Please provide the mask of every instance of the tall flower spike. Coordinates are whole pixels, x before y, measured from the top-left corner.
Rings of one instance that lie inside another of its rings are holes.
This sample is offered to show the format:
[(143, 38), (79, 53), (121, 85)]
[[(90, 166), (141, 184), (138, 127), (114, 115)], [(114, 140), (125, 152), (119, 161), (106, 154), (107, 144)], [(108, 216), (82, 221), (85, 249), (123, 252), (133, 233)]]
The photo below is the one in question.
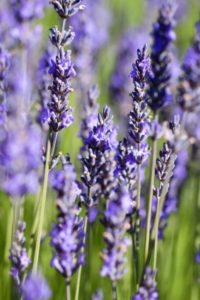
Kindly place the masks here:
[(73, 77), (75, 77), (76, 73), (74, 69), (74, 66), (71, 60), (71, 55), (70, 51), (65, 52), (62, 48), (56, 57), (56, 61), (52, 60), (52, 64), (49, 71), (53, 78), (53, 82), (50, 87), (51, 93), (51, 100), (49, 104), (50, 118), (49, 124), (50, 128), (53, 132), (57, 132), (61, 130), (70, 126), (73, 121), (72, 110), (69, 106), (68, 94), (72, 91), (70, 80)]
[(81, 152), (81, 157), (83, 169), (83, 174), (81, 178), (84, 185), (86, 189), (90, 188), (90, 194), (93, 196), (88, 198), (87, 193), (84, 197), (84, 201), (86, 206), (91, 206), (95, 203), (97, 204), (100, 197), (105, 196), (112, 190), (113, 186), (115, 163), (115, 150), (117, 145), (116, 136), (116, 129), (112, 122), (112, 116), (109, 108), (105, 107), (103, 110), (103, 113), (98, 115), (98, 120), (97, 125), (95, 125), (89, 135), (85, 140), (84, 146)]
[(160, 8), (158, 18), (156, 22), (153, 26), (152, 36), (153, 40), (151, 48), (151, 52), (152, 74), (149, 83), (149, 87), (148, 92), (149, 96), (148, 103), (152, 110), (155, 112), (160, 109), (161, 109), (172, 102), (172, 93), (170, 89), (171, 71), (170, 67), (171, 59), (171, 54), (170, 50), (173, 42), (176, 36), (174, 31), (175, 23), (174, 17), (175, 9), (173, 2), (174, 1), (168, 0), (162, 3), (162, 5)]
[(196, 35), (193, 44), (188, 50), (185, 56), (185, 58), (182, 66), (182, 70), (183, 72), (181, 78), (180, 76), (180, 80), (178, 92), (178, 100), (179, 104), (184, 111), (187, 111), (192, 112), (198, 109), (199, 109), (200, 103), (200, 22), (199, 20), (196, 24)]
[(23, 300), (36, 300), (34, 299), (41, 300), (46, 300), (50, 299), (51, 295), (51, 292), (49, 287), (46, 281), (42, 276), (40, 273), (30, 273), (27, 277), (25, 281), (22, 286), (21, 291), (23, 298)]
[(76, 198), (80, 195), (80, 190), (76, 182), (76, 175), (73, 166), (67, 160), (63, 160), (63, 167), (61, 171), (56, 171), (53, 174), (52, 187), (56, 190), (57, 194), (57, 207), (58, 211), (57, 224), (54, 225), (51, 231), (51, 245), (54, 249), (54, 255), (51, 262), (51, 266), (53, 267), (69, 282), (73, 274), (84, 261), (82, 250), (83, 245), (84, 241), (84, 234), (83, 221), (79, 214), (79, 210), (78, 206), (76, 202)]
[(19, 286), (21, 285), (22, 281), (22, 277), (24, 273), (28, 267), (31, 262), (30, 258), (29, 258), (25, 247), (24, 247), (26, 240), (24, 234), (24, 232), (26, 228), (26, 224), (23, 222), (19, 221), (17, 225), (17, 228), (12, 246), (10, 250), (10, 254), (9, 258), (11, 262), (12, 266), (11, 270), (11, 274), (14, 279)]
[(114, 282), (120, 279), (125, 275), (126, 271), (126, 255), (129, 245), (131, 244), (129, 239), (125, 235), (128, 228), (129, 230), (129, 223), (126, 219), (127, 214), (130, 210), (131, 204), (130, 194), (122, 187), (118, 186), (118, 188), (111, 194), (106, 207), (104, 215), (104, 224), (106, 228), (104, 235), (104, 239), (106, 246), (101, 255), (102, 256), (103, 264), (101, 271), (101, 276), (107, 276)]
[(134, 88), (133, 92), (131, 93), (132, 103), (132, 109), (129, 115), (129, 126), (128, 130), (129, 136), (131, 143), (135, 146), (134, 155), (136, 163), (140, 165), (145, 161), (147, 157), (149, 152), (147, 143), (147, 139), (149, 132), (149, 120), (145, 92), (146, 88), (146, 84), (151, 72), (150, 65), (150, 60), (146, 53), (146, 46), (144, 46), (142, 50), (137, 50), (137, 58), (136, 62), (133, 66), (131, 76), (133, 80)]
[(132, 300), (156, 300), (160, 297), (159, 296), (156, 285), (155, 278), (156, 272), (153, 270), (149, 268), (146, 268), (142, 282), (142, 283), (137, 292), (132, 298)]

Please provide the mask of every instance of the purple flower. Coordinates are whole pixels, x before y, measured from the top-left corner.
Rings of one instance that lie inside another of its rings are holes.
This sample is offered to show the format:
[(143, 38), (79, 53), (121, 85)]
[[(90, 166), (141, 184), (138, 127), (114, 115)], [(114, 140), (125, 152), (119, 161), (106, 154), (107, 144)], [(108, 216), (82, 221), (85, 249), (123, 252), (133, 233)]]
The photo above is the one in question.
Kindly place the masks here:
[(139, 288), (137, 292), (132, 298), (132, 300), (157, 300), (159, 297), (156, 285), (155, 278), (156, 272), (153, 270), (149, 268), (146, 268), (145, 273), (143, 278), (142, 283)]
[(99, 107), (97, 101), (99, 94), (99, 90), (97, 86), (92, 86), (89, 90), (87, 95), (87, 99), (84, 104), (83, 109), (82, 124), (81, 122), (80, 137), (81, 137), (83, 142), (87, 138), (89, 134), (92, 130), (97, 124), (98, 120), (98, 109)]
[(102, 290), (98, 290), (93, 294), (92, 299), (93, 300), (103, 300), (103, 294)]
[(51, 0), (51, 2), (50, 2), (53, 6), (55, 10), (59, 15), (60, 17), (64, 19), (69, 17), (77, 13), (78, 11), (83, 9), (84, 7), (82, 4), (82, 0), (64, 0), (66, 1), (60, 0)]
[(101, 276), (107, 276), (113, 281), (121, 279), (127, 271), (125, 267), (126, 261), (127, 261), (125, 256), (127, 252), (128, 248), (130, 244), (130, 240), (125, 236), (126, 230), (130, 227), (126, 219), (126, 216), (130, 209), (131, 205), (131, 201), (129, 193), (123, 187), (118, 187), (110, 196), (104, 215), (104, 224), (106, 228), (104, 235), (104, 239), (106, 246), (101, 255), (103, 261), (103, 265), (101, 271)]
[(118, 177), (122, 185), (125, 185), (129, 191), (131, 195), (132, 202), (132, 206), (135, 207), (136, 203), (135, 204), (136, 192), (136, 172), (137, 166), (133, 152), (133, 148), (129, 143), (127, 139), (124, 139), (123, 141), (119, 143), (117, 150), (116, 159), (117, 162), (115, 172), (115, 176)]
[(24, 273), (30, 264), (31, 262), (30, 258), (28, 256), (26, 249), (24, 245), (26, 241), (24, 234), (24, 232), (26, 228), (26, 224), (23, 222), (19, 221), (17, 225), (17, 229), (15, 235), (14, 240), (11, 247), (9, 259), (10, 259), (12, 265), (11, 270), (11, 274), (15, 281), (16, 281), (17, 285), (21, 285), (23, 273)]
[(39, 18), (43, 16), (44, 9), (48, 2), (46, 1), (48, 0), (36, 0), (32, 1), (28, 0), (10, 0), (10, 5), (16, 19), (19, 23), (28, 22), (26, 21), (31, 21), (36, 18)]
[(132, 85), (132, 80), (128, 75), (130, 67), (130, 61), (135, 61), (135, 54), (138, 48), (143, 47), (144, 41), (148, 41), (148, 36), (146, 28), (137, 28), (137, 30), (130, 28), (124, 32), (119, 42), (117, 47), (117, 51), (116, 64), (112, 74), (109, 88), (111, 96), (112, 101), (117, 101), (117, 105), (119, 105), (119, 111), (120, 115), (125, 116), (130, 112), (131, 108), (131, 102), (127, 96), (130, 93)]
[(175, 25), (174, 16), (175, 11), (173, 3), (168, 0), (164, 2), (159, 11), (159, 15), (157, 20), (154, 24), (152, 33), (153, 41), (151, 48), (152, 75), (151, 75), (149, 84), (149, 88), (148, 92), (149, 96), (148, 103), (152, 110), (156, 111), (171, 103), (172, 99), (172, 93), (170, 89), (171, 69), (170, 65), (171, 61), (170, 55), (170, 51), (172, 43), (175, 39), (175, 35), (174, 28)]
[(21, 197), (29, 193), (35, 193), (38, 187), (39, 175), (38, 173), (41, 162), (41, 133), (38, 127), (34, 125), (23, 123), (23, 121), (16, 120), (13, 115), (13, 120), (8, 120), (6, 129), (1, 131), (0, 144), (0, 152), (1, 178), (0, 183), (2, 188), (12, 197), (16, 198)]
[(77, 80), (78, 78), (77, 87), (81, 91), (81, 95), (86, 94), (90, 86), (96, 82), (97, 80), (98, 55), (107, 42), (109, 37), (110, 21), (111, 17), (110, 16), (109, 9), (104, 1), (100, 0), (92, 1), (94, 0), (85, 0), (86, 9), (79, 13), (78, 18), (74, 15), (70, 20), (70, 25), (72, 26), (75, 33), (75, 37), (72, 44), (73, 50), (76, 56), (75, 59), (78, 73)]
[(49, 46), (44, 52), (39, 62), (38, 72), (37, 73), (38, 91), (40, 99), (40, 105), (41, 105), (40, 109), (38, 113), (38, 120), (40, 124), (44, 126), (49, 123), (48, 122), (50, 117), (49, 107), (48, 109), (48, 104), (50, 100), (50, 94), (49, 87), (51, 82), (51, 78), (49, 74), (49, 69), (51, 65), (51, 61), (53, 58), (52, 50)]
[(51, 292), (48, 285), (46, 281), (42, 276), (42, 275), (38, 273), (39, 274), (34, 273), (30, 273), (26, 279), (22, 286), (21, 292), (23, 297), (23, 300), (36, 300), (34, 299), (41, 300), (46, 300), (50, 299), (51, 295)]
[(200, 62), (200, 22), (199, 20), (196, 24), (196, 35), (194, 41), (192, 45), (188, 50), (185, 56), (185, 58), (182, 67), (182, 74), (180, 78), (178, 101), (182, 109), (190, 112), (196, 110), (194, 111), (199, 110), (200, 100), (200, 83), (199, 85), (200, 79), (200, 72), (199, 68)]
[(79, 215), (79, 209), (77, 204), (76, 199), (80, 194), (80, 190), (76, 182), (76, 175), (73, 166), (67, 160), (63, 160), (63, 169), (54, 173), (53, 176), (52, 184), (57, 193), (57, 206), (58, 212), (57, 223), (53, 227), (50, 234), (51, 236), (51, 245), (54, 249), (54, 253), (53, 257), (51, 261), (51, 266), (55, 268), (59, 273), (69, 280), (78, 267), (84, 263), (84, 255), (82, 251), (84, 244), (84, 226), (82, 218)]
[[(93, 127), (85, 141), (84, 145), (81, 151), (81, 158), (83, 169), (83, 174), (81, 178), (84, 185), (83, 200), (87, 207), (94, 205), (94, 203), (98, 203), (99, 200), (103, 195), (106, 199), (115, 184), (114, 171), (116, 167), (115, 156), (115, 151), (117, 146), (116, 133), (116, 129), (112, 121), (112, 116), (108, 107), (103, 108), (103, 113), (98, 115), (98, 120), (97, 124)], [(90, 197), (88, 194), (88, 189), (90, 193)]]
[(57, 132), (61, 130), (70, 126), (73, 121), (72, 110), (69, 106), (68, 102), (68, 94), (72, 91), (70, 79), (76, 75), (73, 64), (71, 60), (71, 56), (70, 51), (65, 52), (62, 48), (56, 57), (56, 61), (52, 60), (51, 65), (49, 72), (52, 75), (53, 79), (52, 85), (50, 86), (51, 94), (51, 100), (48, 106), (50, 114), (50, 119), (49, 124), (50, 128), (53, 132)]
[(132, 101), (132, 109), (129, 115), (129, 126), (128, 130), (129, 136), (131, 142), (134, 146), (134, 157), (137, 164), (142, 164), (147, 158), (149, 153), (147, 141), (146, 141), (149, 134), (149, 120), (147, 107), (145, 93), (146, 83), (149, 77), (151, 71), (150, 66), (150, 61), (148, 56), (146, 56), (146, 46), (141, 50), (143, 51), (138, 50), (137, 55), (137, 59), (135, 64), (133, 64), (133, 68), (131, 74), (133, 80), (134, 88), (133, 92), (131, 93)]
[(179, 193), (180, 189), (184, 182), (187, 176), (187, 166), (189, 157), (186, 149), (184, 149), (178, 152), (174, 170), (173, 175), (171, 179), (169, 189), (164, 205), (160, 218), (159, 231), (159, 237), (162, 238), (163, 236), (163, 231), (164, 229), (167, 225), (167, 221), (172, 212), (175, 212), (179, 203), (178, 201)]

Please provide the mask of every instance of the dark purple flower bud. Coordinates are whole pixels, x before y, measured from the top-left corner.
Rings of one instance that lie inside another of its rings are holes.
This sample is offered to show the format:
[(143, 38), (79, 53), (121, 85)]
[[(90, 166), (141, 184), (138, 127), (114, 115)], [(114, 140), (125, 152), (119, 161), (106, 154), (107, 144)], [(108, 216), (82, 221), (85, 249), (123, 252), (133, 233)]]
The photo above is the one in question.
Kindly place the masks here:
[(175, 39), (175, 34), (174, 30), (175, 24), (174, 16), (175, 12), (174, 4), (170, 1), (166, 0), (162, 5), (159, 11), (159, 15), (156, 23), (154, 24), (152, 34), (153, 39), (151, 56), (152, 70), (152, 74), (149, 81), (149, 87), (148, 92), (149, 96), (148, 103), (152, 110), (156, 111), (171, 103), (172, 99), (172, 93), (170, 89), (171, 69), (170, 64), (171, 62), (170, 51), (172, 43)]
[(137, 292), (132, 298), (132, 300), (158, 300), (159, 296), (158, 294), (157, 287), (155, 280), (156, 272), (153, 270), (149, 268), (146, 268), (142, 282)]
[(65, 30), (61, 33), (58, 29), (56, 25), (55, 27), (51, 28), (50, 31), (50, 37), (49, 37), (52, 44), (58, 48), (62, 47), (66, 47), (64, 46), (71, 44), (75, 36), (74, 32), (73, 32), (71, 27), (70, 26), (66, 32)]
[(130, 210), (131, 204), (130, 194), (122, 187), (118, 187), (110, 196), (104, 215), (104, 224), (106, 228), (104, 235), (104, 239), (106, 246), (101, 255), (102, 256), (103, 264), (101, 271), (101, 276), (107, 276), (113, 281), (121, 279), (127, 271), (125, 266), (126, 262), (126, 255), (129, 245), (131, 244), (129, 239), (125, 236), (127, 228), (129, 230), (129, 224), (126, 218), (127, 214)]
[(36, 300), (34, 299), (41, 300), (46, 300), (50, 299), (51, 295), (51, 292), (49, 287), (46, 281), (42, 276), (41, 274), (32, 273), (30, 274), (29, 274), (22, 286), (21, 292), (23, 297), (23, 300)]
[(146, 56), (146, 46), (141, 50), (143, 51), (138, 50), (137, 55), (137, 59), (135, 64), (133, 64), (133, 69), (131, 73), (131, 76), (133, 80), (134, 88), (133, 92), (131, 93), (132, 101), (132, 109), (129, 115), (129, 126), (128, 130), (129, 136), (131, 142), (134, 146), (134, 154), (135, 160), (137, 164), (141, 164), (147, 159), (149, 152), (148, 145), (146, 141), (149, 134), (149, 120), (145, 93), (146, 85), (149, 75), (151, 71), (150, 66), (150, 61), (148, 56)]
[(65, 19), (75, 14), (80, 10), (84, 9), (84, 7), (82, 4), (82, 0), (51, 0), (51, 2), (50, 2), (53, 6), (55, 10), (59, 15), (61, 18)]
[(12, 246), (10, 250), (10, 254), (9, 258), (11, 262), (12, 265), (11, 270), (11, 274), (14, 279), (19, 286), (21, 285), (22, 281), (22, 277), (24, 273), (28, 267), (31, 262), (30, 258), (29, 258), (25, 247), (24, 247), (26, 240), (24, 234), (24, 232), (26, 228), (26, 224), (23, 222), (19, 221), (17, 225), (17, 227), (14, 239)]
[(49, 124), (50, 128), (53, 132), (57, 132), (61, 130), (70, 126), (73, 121), (72, 110), (69, 106), (68, 95), (72, 91), (70, 79), (76, 75), (73, 64), (71, 60), (71, 55), (70, 51), (65, 52), (61, 47), (61, 49), (56, 57), (56, 60), (52, 60), (51, 65), (49, 72), (53, 78), (53, 82), (50, 87), (51, 93), (51, 100), (49, 104), (50, 118)]

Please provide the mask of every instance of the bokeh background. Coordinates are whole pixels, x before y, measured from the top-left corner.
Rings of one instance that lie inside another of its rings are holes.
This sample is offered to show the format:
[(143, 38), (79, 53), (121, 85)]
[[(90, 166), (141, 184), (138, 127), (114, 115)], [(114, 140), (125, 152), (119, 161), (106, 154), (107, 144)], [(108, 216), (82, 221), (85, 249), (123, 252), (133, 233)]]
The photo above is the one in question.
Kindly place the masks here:
[[(190, 167), (188, 178), (181, 190), (178, 212), (171, 216), (165, 234), (164, 240), (160, 242), (158, 269), (159, 269), (158, 284), (161, 300), (200, 300), (200, 284), (198, 280), (200, 273), (200, 265), (195, 263), (196, 246), (200, 241), (200, 203), (198, 203), (198, 192), (196, 182), (200, 180), (194, 168)], [(106, 0), (105, 4), (109, 13), (98, 20), (98, 25), (104, 27), (109, 20), (106, 40), (100, 48), (95, 58), (95, 76), (91, 76), (99, 86), (100, 90), (99, 102), (101, 107), (106, 104), (112, 106), (116, 121), (121, 125), (119, 100), (113, 98), (109, 91), (112, 75), (118, 60), (118, 53), (122, 36), (129, 28), (132, 32), (132, 42), (140, 40), (138, 47), (149, 42), (148, 35), (151, 31), (151, 27), (157, 16), (158, 6), (161, 1), (127, 0)], [(101, 261), (99, 253), (103, 246), (103, 242), (101, 238), (102, 228), (97, 224), (91, 227), (89, 257), (90, 263), (85, 266), (81, 286), (80, 300), (87, 300), (91, 298), (91, 294), (99, 288), (104, 291), (105, 300), (110, 299), (110, 282), (100, 277), (99, 272)], [(44, 239), (41, 251), (41, 258), (40, 262), (42, 270), (50, 285), (53, 292), (53, 299), (59, 300), (64, 299), (65, 289), (65, 282), (55, 270), (51, 268), (49, 263), (51, 258), (52, 252), (49, 246), (50, 241), (48, 234), (56, 214), (55, 210), (54, 195), (49, 191), (45, 218)], [(200, 4), (198, 0), (180, 0), (176, 2), (181, 8), (180, 14), (177, 13), (176, 40), (176, 54), (179, 64), (194, 35), (194, 25), (200, 16)], [(79, 73), (74, 82), (75, 91), (71, 99), (71, 103), (75, 110), (76, 120), (72, 126), (61, 134), (59, 142), (58, 149), (64, 153), (70, 153), (72, 161), (79, 171), (80, 167), (77, 157), (82, 142), (78, 136), (79, 131), (81, 104), (84, 100), (85, 94), (78, 88), (80, 77)], [(5, 228), (8, 221), (7, 217), (9, 213), (10, 205), (4, 195), (0, 193), (0, 256), (3, 257), (3, 251), (6, 239)], [(39, 23), (44, 26), (44, 35), (43, 44), (47, 43), (49, 28), (60, 22), (52, 8), (48, 8), (44, 17)], [(30, 236), (31, 224), (34, 218), (33, 211), (35, 198), (31, 197), (25, 202), (24, 215), (28, 225), (27, 230), (27, 236)], [(127, 275), (119, 285), (120, 289), (119, 300), (130, 299), (130, 288), (131, 276)], [(4, 275), (5, 282), (0, 278), (0, 300), (9, 299), (8, 277)], [(129, 60), (129, 69), (124, 76), (125, 82), (130, 80), (129, 75), (133, 61)], [(122, 101), (129, 101), (129, 91), (126, 90)], [(130, 43), (130, 50), (134, 57), (137, 46), (137, 42), (134, 48)], [(7, 271), (0, 262), (0, 274)], [(76, 274), (73, 279), (73, 285), (76, 280)], [(73, 58), (76, 62), (76, 54)], [(119, 127), (119, 133), (123, 132)], [(98, 37), (99, 31), (95, 33)]]

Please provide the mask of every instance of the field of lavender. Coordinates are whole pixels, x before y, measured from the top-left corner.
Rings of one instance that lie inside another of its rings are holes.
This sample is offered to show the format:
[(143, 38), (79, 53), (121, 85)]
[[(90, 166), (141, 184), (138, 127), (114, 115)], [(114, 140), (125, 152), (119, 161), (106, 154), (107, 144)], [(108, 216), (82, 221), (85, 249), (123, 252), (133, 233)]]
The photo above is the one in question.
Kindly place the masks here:
[(0, 7), (0, 275), (0, 300), (157, 300), (200, 300), (200, 121), (200, 0), (49, 0), (0, 0)]

